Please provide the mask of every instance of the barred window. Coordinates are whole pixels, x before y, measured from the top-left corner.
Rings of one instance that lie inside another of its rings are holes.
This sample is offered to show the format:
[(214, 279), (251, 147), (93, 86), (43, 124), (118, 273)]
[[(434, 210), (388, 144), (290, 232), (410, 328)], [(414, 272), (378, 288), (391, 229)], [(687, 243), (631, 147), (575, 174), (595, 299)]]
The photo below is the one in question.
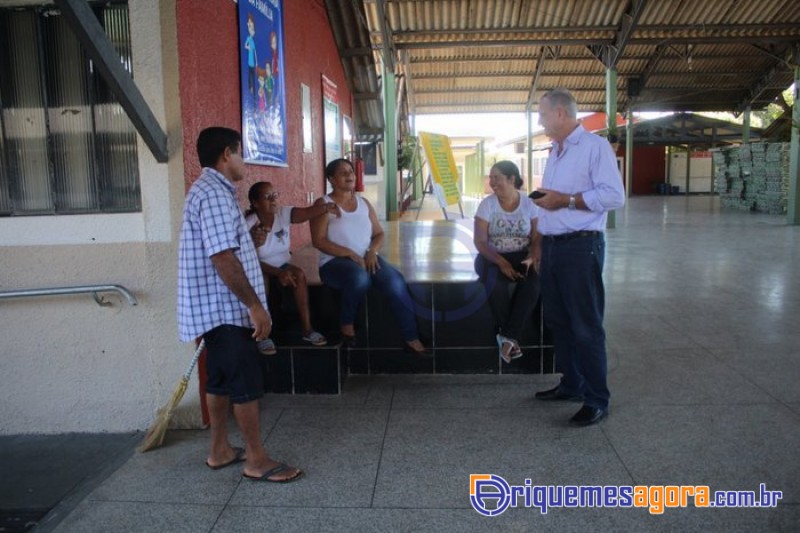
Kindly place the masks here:
[[(0, 201), (0, 216), (125, 212), (142, 211), (136, 144), (136, 130), (102, 76), (97, 71), (63, 16), (51, 7), (0, 10)], [(127, 71), (131, 72), (131, 47), (127, 3), (92, 7)]]

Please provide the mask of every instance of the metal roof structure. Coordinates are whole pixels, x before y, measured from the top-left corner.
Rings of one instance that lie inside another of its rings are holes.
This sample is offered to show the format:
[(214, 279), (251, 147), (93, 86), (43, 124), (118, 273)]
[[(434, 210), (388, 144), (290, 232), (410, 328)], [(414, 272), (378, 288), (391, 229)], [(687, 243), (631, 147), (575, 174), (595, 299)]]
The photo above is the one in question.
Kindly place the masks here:
[[(744, 135), (744, 125), (688, 112), (680, 112), (661, 117), (646, 119), (635, 119), (633, 144), (644, 144), (670, 146), (689, 146), (695, 150), (709, 149), (714, 147), (741, 143)], [(552, 140), (545, 135), (543, 129), (538, 128), (532, 132), (533, 142), (532, 151), (551, 150)], [(766, 138), (766, 130), (754, 127), (749, 129), (749, 141), (758, 141)], [(617, 130), (618, 142), (621, 146), (625, 145), (629, 125), (620, 122)], [(502, 143), (503, 146), (526, 142), (527, 135), (510, 139)], [(589, 130), (604, 136), (608, 134), (607, 128), (596, 129), (585, 125)]]
[(581, 111), (600, 111), (606, 107), (606, 70), (613, 67), (617, 73), (617, 106), (620, 111), (740, 111), (765, 107), (793, 82), (792, 66), (800, 61), (800, 2), (793, 0), (325, 0), (347, 75), (352, 77), (353, 91), (363, 127), (374, 131), (383, 127), (374, 110), (380, 109), (380, 72), (376, 67), (383, 56), (405, 88), (402, 101), (410, 114), (535, 111), (539, 97), (548, 89), (564, 86), (574, 92)]
[[(688, 145), (695, 149), (702, 148), (709, 148), (717, 146), (742, 142), (743, 134), (743, 126), (738, 124), (686, 112), (671, 115), (643, 121), (635, 124), (633, 131), (634, 144), (654, 144), (671, 146)], [(749, 132), (751, 142), (758, 140), (763, 136), (763, 130), (759, 128), (751, 128)], [(618, 131), (620, 145), (624, 144), (628, 130), (628, 126), (621, 126)]]

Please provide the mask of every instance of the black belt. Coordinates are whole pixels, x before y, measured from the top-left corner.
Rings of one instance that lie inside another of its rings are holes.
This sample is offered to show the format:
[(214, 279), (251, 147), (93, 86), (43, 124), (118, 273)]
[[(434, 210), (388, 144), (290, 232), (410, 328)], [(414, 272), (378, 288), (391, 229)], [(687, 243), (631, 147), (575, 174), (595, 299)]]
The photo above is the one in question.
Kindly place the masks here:
[(569, 240), (577, 238), (597, 237), (602, 235), (602, 232), (598, 231), (576, 231), (576, 232), (554, 235), (544, 235), (543, 238), (547, 240), (554, 241), (562, 241)]

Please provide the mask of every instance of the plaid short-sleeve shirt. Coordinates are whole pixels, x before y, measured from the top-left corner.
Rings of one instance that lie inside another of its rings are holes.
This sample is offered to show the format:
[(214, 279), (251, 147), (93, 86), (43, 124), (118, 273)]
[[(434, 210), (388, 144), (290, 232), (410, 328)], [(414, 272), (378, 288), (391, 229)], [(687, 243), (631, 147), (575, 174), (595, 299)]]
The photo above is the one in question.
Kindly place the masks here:
[(233, 294), (218, 274), (210, 258), (219, 252), (232, 249), (243, 266), (246, 276), (265, 308), (267, 308), (263, 277), (255, 247), (236, 199), (234, 186), (222, 174), (210, 168), (204, 168), (200, 176), (190, 189), (185, 201), (178, 257), (178, 325), (180, 341), (189, 341), (222, 324), (252, 327), (246, 306)]

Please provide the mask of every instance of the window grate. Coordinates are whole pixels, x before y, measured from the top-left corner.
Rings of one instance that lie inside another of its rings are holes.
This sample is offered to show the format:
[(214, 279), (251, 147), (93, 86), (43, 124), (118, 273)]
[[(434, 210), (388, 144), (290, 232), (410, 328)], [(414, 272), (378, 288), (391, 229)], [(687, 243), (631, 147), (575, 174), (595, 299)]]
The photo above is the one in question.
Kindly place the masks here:
[[(97, 72), (65, 19), (57, 10), (29, 9), (0, 10), (0, 85), (0, 215), (43, 215), (142, 211), (135, 128), (105, 81)], [(105, 4), (93, 8), (126, 69), (131, 70), (131, 47), (127, 4)]]

